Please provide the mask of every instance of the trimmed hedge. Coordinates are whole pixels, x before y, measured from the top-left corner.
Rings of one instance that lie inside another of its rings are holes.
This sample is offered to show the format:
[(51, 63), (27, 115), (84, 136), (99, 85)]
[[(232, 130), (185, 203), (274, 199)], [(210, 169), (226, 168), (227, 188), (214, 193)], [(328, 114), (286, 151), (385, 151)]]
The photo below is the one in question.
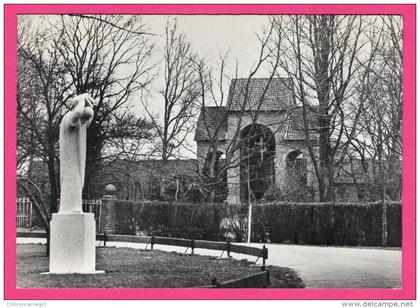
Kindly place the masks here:
[(135, 234), (136, 228), (140, 231), (144, 232), (148, 235), (177, 237), (178, 238), (184, 238), (214, 240), (222, 240), (223, 236), (219, 227), (222, 218), (228, 216), (225, 205), (221, 204), (203, 204), (183, 203), (152, 201), (154, 202), (140, 202), (122, 201), (118, 200), (117, 205), (116, 232), (122, 234)]
[[(277, 203), (256, 205), (253, 209), (253, 240), (258, 242), (269, 240), (275, 243), (294, 243), (299, 244), (361, 246), (381, 246), (381, 220), (382, 206), (380, 202), (366, 204), (357, 203)], [(388, 236), (388, 246), (401, 246), (401, 202), (389, 202), (387, 208)]]
[[(252, 241), (259, 242), (287, 243), (320, 245), (373, 246), (381, 246), (381, 218), (382, 206), (380, 202), (370, 203), (302, 203), (276, 202), (253, 205), (252, 220)], [(248, 205), (236, 205), (200, 203), (199, 204), (151, 201), (141, 202), (136, 202), (117, 200), (117, 221), (116, 225), (117, 233), (124, 234), (134, 234), (139, 231), (149, 235), (210, 240), (224, 240), (229, 237), (237, 241), (244, 241), (246, 237)], [(387, 208), (388, 230), (388, 246), (401, 246), (401, 202), (389, 202)]]

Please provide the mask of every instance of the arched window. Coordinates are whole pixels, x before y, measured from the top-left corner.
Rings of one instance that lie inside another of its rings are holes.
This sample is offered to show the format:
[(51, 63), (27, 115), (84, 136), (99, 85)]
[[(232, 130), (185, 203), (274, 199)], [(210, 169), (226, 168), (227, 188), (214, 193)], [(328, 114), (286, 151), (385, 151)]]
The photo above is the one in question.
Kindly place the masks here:
[(268, 127), (258, 124), (253, 124), (246, 127), (242, 130), (240, 135), (241, 149), (240, 155), (241, 159), (240, 164), (240, 175), (241, 183), (240, 188), (241, 202), (256, 201), (262, 199), (268, 188), (274, 185), (274, 168), (275, 146), (275, 140), (274, 135)]
[(286, 158), (286, 178), (288, 182), (298, 185), (307, 185), (307, 159), (304, 157), (302, 151), (296, 150), (289, 153)]
[[(207, 154), (206, 161), (205, 159), (204, 169), (203, 171), (205, 175), (210, 176), (211, 176), (211, 167), (213, 164), (213, 172), (214, 170), (213, 176), (217, 175), (219, 171), (220, 171), (222, 167), (222, 163), (224, 159), (224, 153), (220, 151), (217, 151), (215, 156), (214, 153), (211, 149)], [(214, 165), (213, 162), (213, 158), (214, 160)]]

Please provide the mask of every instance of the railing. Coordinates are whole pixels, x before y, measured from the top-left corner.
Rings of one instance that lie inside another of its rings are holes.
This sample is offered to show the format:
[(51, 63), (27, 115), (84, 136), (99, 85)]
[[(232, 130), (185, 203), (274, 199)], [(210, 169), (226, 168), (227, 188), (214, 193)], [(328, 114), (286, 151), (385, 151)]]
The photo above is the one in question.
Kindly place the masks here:
[(17, 200), (16, 215), (16, 227), (19, 229), (31, 229), (32, 225), (32, 203), (29, 198), (23, 197), (25, 198), (18, 198)]
[(233, 244), (229, 241), (225, 242), (220, 242), (200, 240), (164, 237), (152, 236), (140, 236), (118, 235), (97, 234), (96, 239), (103, 242), (105, 247), (107, 242), (122, 242), (141, 243), (146, 244), (145, 250), (150, 246), (151, 251), (157, 245), (167, 245), (185, 247), (186, 249), (185, 254), (190, 248), (191, 254), (194, 254), (194, 250), (197, 248), (222, 251), (221, 257), (225, 251), (229, 258), (231, 253), (238, 253), (257, 257), (256, 262), (261, 258), (262, 260), (262, 270), (265, 270), (266, 262), (268, 258), (268, 250), (263, 244), (263, 248), (260, 248)]
[[(151, 236), (108, 235), (106, 234), (96, 234), (96, 240), (102, 242), (105, 247), (108, 242), (125, 242), (146, 244), (145, 250), (150, 246), (151, 251), (157, 245), (166, 245), (186, 247), (185, 253), (190, 249), (192, 254), (194, 254), (194, 249), (199, 248), (222, 251), (221, 258), (225, 251), (230, 258), (230, 253), (238, 253), (257, 257), (256, 263), (261, 257), (262, 261), (261, 272), (250, 275), (242, 278), (221, 282), (216, 279), (211, 280), (211, 285), (205, 286), (199, 286), (196, 288), (264, 288), (268, 286), (270, 282), (270, 277), (269, 272), (266, 268), (266, 259), (268, 259), (268, 250), (264, 244), (262, 249), (254, 247), (245, 246), (234, 244), (230, 242), (217, 242), (201, 240), (174, 238)], [(42, 238), (46, 237), (46, 232), (17, 232), (17, 237), (23, 237)]]
[[(22, 198), (17, 198), (16, 202), (17, 206), (16, 207), (16, 228), (21, 229), (31, 229), (32, 225), (32, 209), (33, 205), (29, 198), (25, 197), (20, 197)], [(94, 213), (96, 228), (97, 231), (100, 230), (100, 223), (102, 199), (83, 199), (82, 204), (83, 212), (90, 213)], [(59, 205), (59, 198), (58, 200), (57, 200)]]
[(96, 227), (96, 231), (100, 231), (100, 222), (101, 212), (102, 200), (100, 199), (84, 199), (83, 198), (82, 203), (83, 212), (88, 213), (94, 213), (95, 223)]
[[(266, 261), (268, 258), (268, 250), (265, 245), (261, 248), (233, 244), (229, 241), (225, 242), (220, 242), (188, 239), (150, 236), (111, 235), (103, 234), (96, 234), (96, 240), (102, 242), (105, 247), (108, 242), (128, 242), (133, 243), (146, 244), (145, 248), (146, 250), (149, 246), (152, 251), (156, 245), (166, 245), (184, 247), (186, 248), (185, 254), (190, 248), (191, 254), (194, 254), (194, 250), (198, 248), (223, 251), (220, 257), (226, 252), (229, 258), (231, 253), (238, 253), (257, 257), (256, 262), (260, 259), (262, 260), (262, 269), (264, 272), (266, 265)], [(17, 237), (25, 237), (42, 238), (46, 237), (46, 232), (17, 232)]]
[(264, 271), (257, 273), (241, 278), (227, 281), (223, 282), (218, 282), (216, 278), (211, 281), (211, 285), (199, 287), (200, 288), (265, 288), (269, 286), (270, 282), (270, 276), (269, 271), (265, 270)]

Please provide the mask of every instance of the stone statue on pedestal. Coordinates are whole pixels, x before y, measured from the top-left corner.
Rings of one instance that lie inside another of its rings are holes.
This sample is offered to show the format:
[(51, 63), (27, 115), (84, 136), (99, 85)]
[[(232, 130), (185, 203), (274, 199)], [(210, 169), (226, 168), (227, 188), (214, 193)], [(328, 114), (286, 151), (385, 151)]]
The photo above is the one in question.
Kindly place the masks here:
[(94, 114), (93, 107), (94, 99), (88, 94), (83, 94), (74, 98), (75, 107), (63, 117), (60, 127), (59, 143), (60, 149), (60, 184), (61, 188), (59, 213), (82, 213), (82, 193), (84, 182), (86, 155), (86, 132), (92, 120)]
[(50, 273), (69, 274), (73, 273), (90, 274), (104, 272), (95, 270), (95, 222), (93, 213), (83, 213), (82, 204), (82, 192), (84, 184), (86, 157), (86, 138), (87, 130), (93, 118), (93, 98), (88, 94), (82, 94), (73, 99), (75, 107), (64, 116), (60, 125), (60, 179), (61, 187), (59, 212), (52, 215), (50, 230), (51, 245), (50, 250)]

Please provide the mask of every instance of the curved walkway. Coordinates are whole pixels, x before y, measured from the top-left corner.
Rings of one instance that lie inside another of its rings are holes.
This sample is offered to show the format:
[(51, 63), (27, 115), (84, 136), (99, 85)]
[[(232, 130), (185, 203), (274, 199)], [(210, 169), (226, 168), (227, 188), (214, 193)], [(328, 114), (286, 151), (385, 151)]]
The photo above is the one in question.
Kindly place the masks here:
[(267, 245), (269, 254), (268, 264), (289, 267), (296, 270), (308, 288), (401, 288), (401, 273), (402, 257), (401, 250), (371, 248), (329, 247), (294, 245), (272, 244)]
[[(401, 261), (402, 259), (401, 250), (366, 248), (328, 247), (295, 245), (275, 244), (265, 244), (268, 248), (269, 257), (267, 261), (268, 265), (293, 268), (303, 280), (307, 288), (401, 288)], [(110, 242), (108, 246), (140, 248), (145, 248), (144, 244), (127, 243), (117, 242)], [(172, 246), (160, 245), (156, 245), (156, 249), (160, 250), (169, 251), (185, 252), (185, 248)], [(221, 251), (208, 250), (204, 249), (195, 249), (195, 253), (204, 255), (221, 256)], [(247, 259), (251, 261), (255, 261), (256, 257), (232, 253), (232, 257), (239, 259)], [(18, 238), (18, 243), (34, 243), (46, 240), (38, 239)], [(262, 244), (243, 244), (262, 248)]]

